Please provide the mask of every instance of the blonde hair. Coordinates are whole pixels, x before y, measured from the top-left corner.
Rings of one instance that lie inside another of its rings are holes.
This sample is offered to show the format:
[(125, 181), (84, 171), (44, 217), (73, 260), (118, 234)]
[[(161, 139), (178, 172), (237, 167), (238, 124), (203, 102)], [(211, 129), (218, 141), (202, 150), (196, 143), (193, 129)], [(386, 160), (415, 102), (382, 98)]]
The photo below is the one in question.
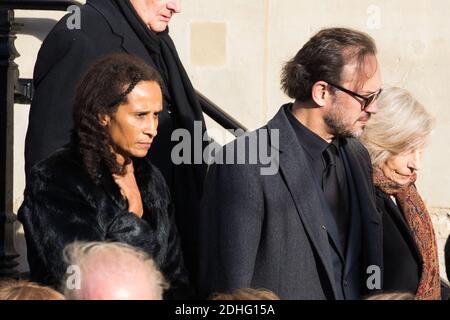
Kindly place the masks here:
[[(96, 272), (96, 269), (91, 266), (92, 258), (100, 256), (103, 258), (108, 254), (114, 257), (115, 263), (109, 264), (110, 261), (101, 261), (96, 262), (104, 265), (108, 263), (105, 267), (116, 272), (124, 272), (124, 277), (129, 270), (129, 265), (123, 263), (120, 258), (126, 256), (134, 259), (141, 263), (154, 283), (156, 288), (158, 286), (163, 290), (168, 289), (169, 285), (151, 257), (143, 251), (133, 247), (124, 243), (112, 242), (75, 242), (66, 246), (63, 252), (63, 256), (65, 261), (68, 266), (77, 266), (82, 273)], [(79, 298), (80, 288), (72, 289), (64, 285), (64, 292), (67, 299), (75, 300)], [(67, 275), (64, 282), (67, 285)]]
[(393, 293), (388, 293), (378, 294), (371, 296), (370, 296), (364, 300), (416, 300), (414, 295), (410, 293), (396, 292), (391, 292)]
[(51, 288), (39, 285), (39, 284), (27, 281), (19, 280), (5, 280), (0, 283), (0, 300), (65, 300), (65, 298), (62, 294)]
[(231, 293), (226, 293), (216, 294), (211, 297), (211, 300), (281, 300), (276, 294), (269, 290), (265, 289), (260, 289), (244, 288), (242, 289), (238, 289)]
[(426, 110), (407, 90), (396, 87), (387, 87), (383, 91), (377, 104), (379, 111), (369, 120), (362, 136), (361, 141), (367, 148), (371, 157), (372, 165), (379, 166), (385, 163), (390, 157), (401, 154), (408, 151), (420, 149), (424, 147), (428, 137), (432, 131), (434, 124), (434, 119)]

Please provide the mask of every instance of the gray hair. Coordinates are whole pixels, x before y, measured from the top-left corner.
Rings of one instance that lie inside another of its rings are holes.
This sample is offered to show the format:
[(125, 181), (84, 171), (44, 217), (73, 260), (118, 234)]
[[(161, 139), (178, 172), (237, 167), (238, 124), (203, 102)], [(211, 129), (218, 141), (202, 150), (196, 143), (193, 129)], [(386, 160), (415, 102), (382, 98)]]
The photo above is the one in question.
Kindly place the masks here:
[[(81, 278), (94, 271), (100, 266), (105, 267), (110, 271), (123, 273), (124, 276), (131, 271), (128, 264), (128, 259), (133, 259), (137, 262), (142, 264), (155, 286), (161, 288), (161, 292), (169, 287), (163, 275), (158, 269), (153, 259), (143, 251), (123, 243), (113, 242), (75, 242), (66, 246), (63, 252), (63, 256), (64, 260), (69, 267), (76, 266), (81, 273)], [(63, 285), (64, 294), (67, 299), (72, 300), (76, 300), (80, 298), (82, 287), (80, 278), (80, 287), (69, 286), (67, 273)], [(114, 265), (106, 265), (111, 261), (102, 261), (102, 258), (95, 262), (96, 257), (104, 257), (111, 254), (114, 258)], [(124, 263), (124, 256), (127, 260), (127, 263)]]
[(368, 122), (363, 134), (360, 139), (369, 152), (373, 166), (381, 166), (390, 158), (408, 151), (420, 149), (424, 147), (431, 132), (434, 126), (434, 119), (426, 110), (407, 90), (396, 87), (387, 87), (383, 91), (377, 103), (379, 110)]

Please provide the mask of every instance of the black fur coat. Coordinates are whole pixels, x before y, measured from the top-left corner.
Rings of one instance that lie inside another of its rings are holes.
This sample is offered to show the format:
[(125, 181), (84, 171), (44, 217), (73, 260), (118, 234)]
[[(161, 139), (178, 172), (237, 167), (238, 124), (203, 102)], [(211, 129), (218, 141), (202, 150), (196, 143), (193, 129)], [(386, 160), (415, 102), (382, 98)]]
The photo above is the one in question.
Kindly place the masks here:
[(141, 249), (151, 255), (163, 273), (171, 288), (167, 293), (166, 298), (186, 298), (189, 293), (187, 274), (184, 267), (178, 236), (173, 217), (173, 207), (167, 185), (159, 170), (146, 158), (133, 160), (136, 178), (141, 195), (145, 213), (141, 219), (127, 210), (128, 206), (112, 176), (106, 169), (99, 176), (101, 183), (96, 186), (88, 176), (77, 148), (72, 145), (58, 151), (48, 158), (34, 166), (25, 190), (24, 201), (18, 212), (18, 217), (24, 228), (27, 246), (31, 280), (59, 288), (67, 268), (62, 257), (63, 247), (76, 240), (83, 241), (106, 241), (123, 242)]

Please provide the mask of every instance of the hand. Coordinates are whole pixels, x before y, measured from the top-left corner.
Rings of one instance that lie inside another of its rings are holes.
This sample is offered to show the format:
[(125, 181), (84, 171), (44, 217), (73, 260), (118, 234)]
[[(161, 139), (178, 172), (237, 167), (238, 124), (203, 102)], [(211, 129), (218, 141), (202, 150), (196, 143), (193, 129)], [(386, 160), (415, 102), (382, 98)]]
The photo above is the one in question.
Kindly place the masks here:
[(132, 162), (126, 166), (126, 171), (125, 176), (113, 175), (114, 180), (119, 187), (122, 195), (125, 197), (128, 203), (128, 210), (137, 215), (140, 219), (143, 215), (144, 211), (140, 192), (135, 178), (134, 171), (133, 163)]

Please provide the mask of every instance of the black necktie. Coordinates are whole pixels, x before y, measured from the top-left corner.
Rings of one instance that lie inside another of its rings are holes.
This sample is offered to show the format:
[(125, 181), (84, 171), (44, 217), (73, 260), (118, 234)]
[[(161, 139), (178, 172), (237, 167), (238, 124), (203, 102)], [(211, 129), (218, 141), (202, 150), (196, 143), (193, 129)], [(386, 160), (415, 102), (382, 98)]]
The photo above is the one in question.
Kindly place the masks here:
[(347, 207), (345, 204), (344, 192), (347, 190), (343, 190), (343, 183), (340, 183), (338, 175), (338, 171), (336, 165), (336, 161), (339, 157), (337, 148), (332, 142), (323, 153), (323, 157), (326, 165), (323, 175), (322, 182), (322, 188), (327, 202), (334, 216), (339, 234), (341, 244), (345, 249), (346, 245), (348, 228), (349, 215)]

